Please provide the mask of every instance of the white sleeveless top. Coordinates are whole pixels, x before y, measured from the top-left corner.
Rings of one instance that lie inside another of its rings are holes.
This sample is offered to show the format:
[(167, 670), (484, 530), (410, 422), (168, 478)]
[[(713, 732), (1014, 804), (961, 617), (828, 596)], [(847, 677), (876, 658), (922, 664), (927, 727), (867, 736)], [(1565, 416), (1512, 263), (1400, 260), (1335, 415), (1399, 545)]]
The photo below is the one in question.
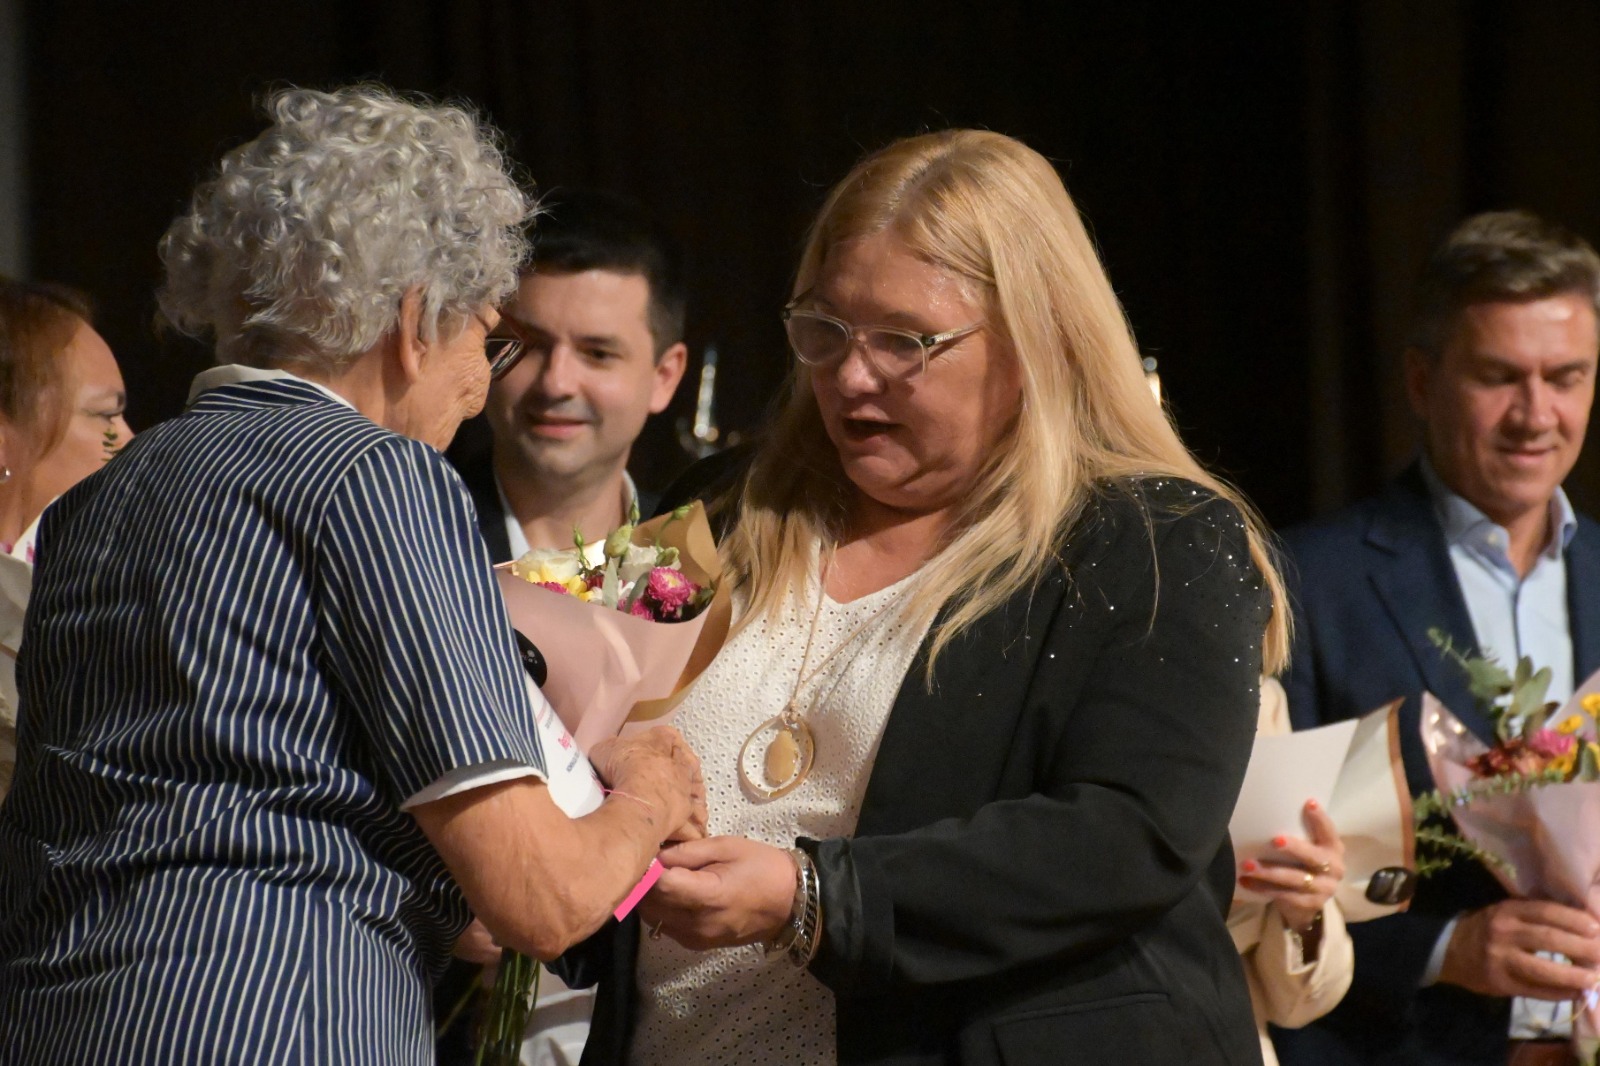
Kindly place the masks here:
[[(815, 739), (815, 763), (808, 778), (789, 794), (768, 801), (750, 795), (740, 781), (736, 765), (745, 740), (761, 723), (783, 711), (798, 677), (820, 590), (813, 578), (802, 606), (790, 600), (776, 624), (757, 618), (730, 640), (682, 704), (674, 722), (703, 761), (712, 834), (739, 835), (787, 849), (799, 835), (820, 839), (853, 834), (884, 724), (927, 628), (903, 623), (900, 605), (916, 581), (914, 576), (844, 605), (824, 598), (807, 671), (823, 666), (801, 689), (796, 700)], [(830, 1066), (836, 1062), (834, 993), (786, 958), (765, 961), (761, 945), (696, 953), (668, 939), (642, 938), (638, 971), (640, 1010), (630, 1057), (633, 1063), (762, 1064), (766, 1066)]]

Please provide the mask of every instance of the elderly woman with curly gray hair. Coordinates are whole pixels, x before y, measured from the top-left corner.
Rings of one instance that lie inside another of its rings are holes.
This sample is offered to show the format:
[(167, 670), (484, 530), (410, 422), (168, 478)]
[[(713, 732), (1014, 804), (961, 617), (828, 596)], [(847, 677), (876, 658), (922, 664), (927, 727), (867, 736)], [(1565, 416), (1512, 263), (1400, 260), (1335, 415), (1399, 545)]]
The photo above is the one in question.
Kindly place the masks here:
[(483, 402), (492, 373), (516, 358), (516, 339), (499, 334), (495, 306), (514, 288), (529, 202), (510, 177), (491, 133), (466, 112), (359, 87), (328, 93), (287, 89), (269, 101), (270, 128), (228, 155), (163, 240), (162, 312), (182, 331), (213, 338), (221, 365), (198, 375), (184, 414), (147, 432), (46, 512), (38, 535), (35, 584), (18, 669), (21, 709), (15, 787), (0, 813), (0, 1061), (423, 1063), (433, 1059), (427, 989), (472, 911), (502, 943), (547, 959), (596, 929), (639, 878), (663, 840), (703, 833), (697, 761), (673, 731), (661, 728), (592, 753), (618, 794), (588, 816), (569, 820), (549, 798), (532, 700), (464, 487), (438, 452)]

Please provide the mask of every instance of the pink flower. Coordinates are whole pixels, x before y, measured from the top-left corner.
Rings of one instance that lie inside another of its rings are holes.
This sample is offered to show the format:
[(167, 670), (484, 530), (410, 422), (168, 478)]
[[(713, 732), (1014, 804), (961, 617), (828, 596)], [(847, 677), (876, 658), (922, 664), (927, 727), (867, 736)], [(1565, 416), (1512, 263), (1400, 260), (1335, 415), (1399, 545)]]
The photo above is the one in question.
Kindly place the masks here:
[(659, 605), (664, 614), (673, 614), (686, 605), (697, 590), (695, 585), (681, 571), (668, 567), (658, 567), (650, 571), (647, 580), (646, 595)]
[(564, 584), (557, 582), (536, 582), (534, 586), (564, 595), (572, 595), (570, 591)]
[(1541, 729), (1534, 732), (1528, 740), (1528, 747), (1537, 754), (1550, 758), (1557, 758), (1567, 755), (1572, 749), (1575, 741), (1573, 736), (1563, 734), (1551, 729)]
[(656, 620), (655, 615), (644, 601), (643, 597), (639, 597), (634, 600), (629, 609), (630, 615), (649, 620)]

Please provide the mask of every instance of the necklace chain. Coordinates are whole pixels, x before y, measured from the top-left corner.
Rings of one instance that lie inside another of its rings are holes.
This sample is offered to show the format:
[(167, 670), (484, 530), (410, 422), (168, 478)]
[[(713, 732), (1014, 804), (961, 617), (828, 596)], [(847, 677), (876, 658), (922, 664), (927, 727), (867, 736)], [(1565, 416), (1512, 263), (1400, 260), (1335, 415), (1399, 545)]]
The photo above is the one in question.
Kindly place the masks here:
[(821, 674), (837, 655), (852, 644), (889, 611), (900, 603), (901, 597), (893, 597), (861, 621), (823, 657), (821, 661), (808, 671), (811, 654), (827, 601), (827, 579), (835, 559), (836, 545), (829, 544), (819, 569), (817, 605), (813, 613), (799, 671), (782, 715), (786, 720), (795, 721), (801, 717), (798, 705), (799, 696), (805, 685)]
[[(840, 652), (854, 644), (875, 623), (900, 602), (900, 597), (893, 596), (862, 620), (813, 667), (810, 660), (827, 600), (827, 580), (835, 558), (835, 545), (828, 544), (819, 562), (818, 597), (801, 661), (789, 699), (779, 714), (756, 727), (741, 749), (738, 763), (740, 776), (751, 791), (767, 799), (775, 799), (797, 788), (809, 775), (815, 755), (815, 737), (799, 708), (798, 701), (805, 685), (822, 673)], [(842, 672), (822, 700), (830, 699), (844, 679)], [(857, 661), (865, 645), (857, 646), (849, 664)], [(761, 764), (759, 770), (752, 762), (758, 758)]]

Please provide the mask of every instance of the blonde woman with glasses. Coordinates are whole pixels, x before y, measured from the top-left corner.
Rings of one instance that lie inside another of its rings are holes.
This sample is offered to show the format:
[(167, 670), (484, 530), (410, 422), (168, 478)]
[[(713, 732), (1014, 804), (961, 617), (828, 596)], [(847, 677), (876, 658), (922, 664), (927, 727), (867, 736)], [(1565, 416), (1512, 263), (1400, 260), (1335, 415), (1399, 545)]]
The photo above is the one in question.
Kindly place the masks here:
[(1255, 733), (1258, 677), (1283, 661), (1286, 609), (1259, 523), (1237, 494), (1206, 473), (1185, 448), (1144, 380), (1134, 340), (1076, 209), (1050, 163), (1017, 141), (986, 131), (949, 131), (902, 140), (863, 160), (829, 195), (811, 231), (783, 319), (797, 362), (786, 405), (728, 494), (723, 553), (737, 591), (738, 627), (677, 718), (706, 767), (714, 838), (673, 847), (636, 939), (636, 981), (614, 981), (602, 1015), (624, 1019), (608, 1057), (638, 1063), (1256, 1063), (1259, 1055), (1245, 981), (1224, 922), (1234, 870), (1225, 830)]

